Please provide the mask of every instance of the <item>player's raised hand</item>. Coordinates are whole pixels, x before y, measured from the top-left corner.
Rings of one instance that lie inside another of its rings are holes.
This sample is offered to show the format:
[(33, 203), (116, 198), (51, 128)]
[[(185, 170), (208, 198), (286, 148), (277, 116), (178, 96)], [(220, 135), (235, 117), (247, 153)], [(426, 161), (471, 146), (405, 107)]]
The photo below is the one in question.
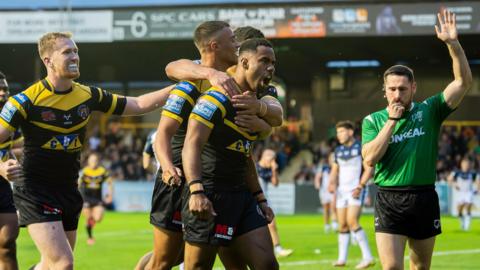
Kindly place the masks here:
[(252, 132), (250, 133), (269, 131), (271, 128), (264, 120), (255, 115), (236, 115), (234, 119), (236, 124), (240, 127), (240, 129), (246, 132)]
[(435, 30), (438, 38), (444, 42), (447, 43), (455, 41), (459, 40), (458, 39), (458, 34), (456, 24), (456, 18), (455, 14), (445, 9), (443, 13), (443, 15), (439, 13), (437, 13), (438, 20), (439, 22), (439, 26), (435, 25)]
[(213, 71), (208, 77), (208, 79), (211, 85), (214, 86), (218, 87), (222, 89), (227, 92), (227, 94), (231, 97), (235, 96), (233, 95), (241, 94), (241, 93), (236, 83), (233, 78), (228, 75), (227, 73), (219, 71)]
[(0, 175), (2, 176), (9, 181), (15, 181), (19, 180), (23, 178), (23, 169), (19, 162), (18, 161), (13, 159), (9, 159), (9, 160), (0, 163)]
[(394, 102), (388, 105), (388, 114), (390, 118), (401, 118), (405, 110), (405, 106), (398, 102)]

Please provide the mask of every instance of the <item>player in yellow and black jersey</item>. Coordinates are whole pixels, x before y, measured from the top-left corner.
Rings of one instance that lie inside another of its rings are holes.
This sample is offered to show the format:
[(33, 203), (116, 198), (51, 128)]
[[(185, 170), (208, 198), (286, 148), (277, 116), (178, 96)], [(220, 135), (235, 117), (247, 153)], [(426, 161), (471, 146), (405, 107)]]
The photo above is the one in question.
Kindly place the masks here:
[[(18, 266), (16, 256), (16, 246), (15, 242), (19, 231), (18, 228), (18, 220), (13, 200), (12, 188), (9, 182), (2, 176), (0, 176), (0, 232), (1, 230), (0, 239), (0, 266), (1, 269), (18, 269)], [(0, 144), (0, 160), (4, 162), (12, 158), (13, 151), (20, 149), (23, 145), (23, 138), (19, 130), (12, 135)], [(0, 108), (3, 108), (9, 96), (9, 90), (8, 83), (4, 74), (0, 71)]]
[[(144, 114), (162, 106), (167, 99), (170, 87), (137, 97), (124, 97), (115, 95), (95, 87), (81, 85), (73, 81), (80, 76), (80, 60), (77, 47), (70, 33), (54, 32), (43, 35), (38, 42), (39, 55), (47, 70), (47, 77), (31, 86), (24, 91), (10, 98), (0, 114), (0, 141), (5, 141), (13, 131), (21, 128), (24, 135), (24, 158), (22, 164), (11, 159), (3, 163), (0, 173), (14, 183), (13, 197), (19, 213), (19, 222), (21, 226), (27, 226), (31, 236), (43, 257), (39, 269), (73, 269), (73, 253), (78, 219), (83, 203), (77, 185), (79, 166), (79, 158), (85, 135), (85, 127), (93, 110), (108, 114), (129, 115)], [(7, 172), (23, 172), (23, 178), (21, 173), (10, 174)]]
[[(259, 138), (259, 134), (247, 132), (234, 123), (237, 112), (228, 96), (215, 87), (200, 96), (191, 114), (184, 146), (182, 153), (183, 165), (188, 185), (186, 189), (190, 192), (183, 203), (182, 218), (184, 226), (185, 252), (185, 268), (191, 269), (195, 266), (206, 270), (212, 267), (219, 246), (228, 245), (245, 250), (245, 260), (251, 269), (279, 269), (274, 255), (266, 219), (261, 210), (259, 205), (251, 192), (247, 175), (249, 170), (248, 163), (253, 142)], [(240, 89), (254, 93), (258, 90), (267, 88), (274, 71), (275, 56), (271, 44), (264, 39), (250, 39), (240, 46), (238, 67), (233, 77)], [(237, 237), (245, 235), (241, 241), (235, 241)]]
[[(79, 189), (82, 195), (84, 202), (82, 211), (85, 217), (87, 234), (88, 234), (87, 244), (91, 245), (95, 243), (92, 233), (93, 227), (102, 220), (104, 212), (104, 203), (108, 204), (112, 203), (113, 195), (113, 184), (109, 172), (104, 167), (100, 165), (100, 158), (98, 153), (91, 153), (87, 160), (87, 166), (80, 171), (79, 184)], [(104, 201), (102, 189), (103, 183), (108, 183), (108, 191)]]

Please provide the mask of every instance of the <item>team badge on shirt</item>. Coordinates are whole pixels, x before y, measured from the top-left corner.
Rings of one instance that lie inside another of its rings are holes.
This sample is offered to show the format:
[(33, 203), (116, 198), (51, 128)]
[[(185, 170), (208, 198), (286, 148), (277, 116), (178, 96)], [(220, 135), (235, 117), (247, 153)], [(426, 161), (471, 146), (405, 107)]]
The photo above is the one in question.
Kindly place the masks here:
[(90, 112), (89, 107), (87, 105), (83, 104), (79, 106), (77, 110), (78, 115), (83, 119), (85, 119), (89, 116)]
[(168, 99), (164, 108), (165, 109), (172, 112), (176, 114), (180, 114), (182, 110), (183, 106), (185, 102), (185, 99), (177, 95), (173, 94), (171, 94)]
[(215, 112), (218, 108), (216, 105), (211, 102), (204, 99), (200, 99), (195, 106), (192, 112), (210, 121)]
[(82, 144), (78, 136), (78, 134), (71, 134), (69, 135), (59, 135), (55, 136), (43, 145), (42, 148), (47, 149), (54, 150), (73, 151), (77, 151), (81, 150)]

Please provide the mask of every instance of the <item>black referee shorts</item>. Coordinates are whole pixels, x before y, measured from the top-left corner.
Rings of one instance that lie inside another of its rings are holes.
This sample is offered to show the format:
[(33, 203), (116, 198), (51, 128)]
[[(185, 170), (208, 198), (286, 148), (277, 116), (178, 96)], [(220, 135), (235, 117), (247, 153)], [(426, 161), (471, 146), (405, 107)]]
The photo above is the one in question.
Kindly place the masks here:
[(375, 231), (384, 233), (404, 235), (410, 238), (422, 240), (441, 234), (440, 212), (438, 196), (433, 185), (432, 186), (410, 187), (380, 187), (376, 196), (374, 208), (375, 208)]

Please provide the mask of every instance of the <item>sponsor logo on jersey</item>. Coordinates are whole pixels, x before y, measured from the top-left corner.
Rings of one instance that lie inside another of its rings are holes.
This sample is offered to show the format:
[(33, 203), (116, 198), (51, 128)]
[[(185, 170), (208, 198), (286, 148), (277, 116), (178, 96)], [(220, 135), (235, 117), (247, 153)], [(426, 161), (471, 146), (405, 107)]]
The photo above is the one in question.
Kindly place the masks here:
[(79, 106), (77, 110), (77, 114), (83, 119), (85, 120), (89, 115), (90, 114), (90, 110), (88, 106), (84, 104), (83, 104)]
[(250, 141), (246, 140), (245, 141), (240, 139), (225, 148), (227, 148), (227, 149), (243, 153), (247, 156), (249, 156), (251, 150), (252, 144)]
[(419, 121), (417, 122), (422, 122), (423, 118), (423, 111), (419, 111), (417, 112), (413, 114), (412, 113), (411, 120), (414, 122)]
[(403, 141), (407, 139), (411, 139), (413, 138), (422, 136), (426, 134), (422, 127), (418, 128), (415, 128), (399, 134), (396, 134), (392, 135), (389, 143), (391, 144), (394, 143), (398, 143)]
[(216, 105), (209, 101), (204, 99), (200, 99), (195, 106), (192, 112), (208, 120), (211, 120), (212, 117), (215, 112), (218, 108)]
[(45, 110), (47, 111), (42, 111), (41, 113), (41, 117), (43, 121), (47, 122), (54, 121), (56, 120), (56, 116), (54, 112), (51, 110)]
[(0, 114), (0, 115), (5, 121), (10, 122), (17, 110), (17, 108), (9, 102), (7, 102), (3, 108)]
[(68, 135), (57, 135), (55, 136), (43, 145), (42, 148), (46, 149), (68, 151), (68, 152), (73, 151), (80, 151), (82, 147), (82, 144), (78, 136), (78, 134), (72, 134)]
[(226, 96), (220, 93), (215, 91), (212, 91), (208, 93), (210, 95), (214, 97), (223, 103), (224, 102), (228, 99), (225, 97)]
[(183, 90), (187, 93), (191, 93), (193, 91), (194, 87), (191, 83), (187, 82), (179, 82), (176, 87), (178, 89)]
[(180, 114), (182, 109), (185, 102), (185, 99), (177, 95), (171, 94), (167, 100), (165, 107), (164, 105), (164, 109), (165, 109), (172, 112), (176, 114)]
[(18, 94), (13, 96), (14, 99), (21, 105), (27, 101), (28, 99), (28, 98), (25, 94), (21, 93)]

